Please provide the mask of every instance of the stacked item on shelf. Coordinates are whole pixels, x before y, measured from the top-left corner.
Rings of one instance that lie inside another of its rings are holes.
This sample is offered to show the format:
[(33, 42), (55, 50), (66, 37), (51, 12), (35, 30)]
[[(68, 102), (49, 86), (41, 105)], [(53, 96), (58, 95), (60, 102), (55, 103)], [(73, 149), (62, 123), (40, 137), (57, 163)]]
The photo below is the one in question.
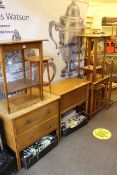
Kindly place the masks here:
[(31, 145), (31, 146), (26, 149), (25, 149), (21, 152), (21, 156), (22, 166), (26, 169), (30, 168), (33, 165), (41, 158), (46, 154), (58, 144), (58, 140), (57, 135), (53, 134), (49, 134), (51, 135), (46, 136), (39, 140), (35, 143)]
[(66, 136), (71, 133), (83, 126), (87, 124), (88, 122), (88, 118), (85, 113), (85, 112), (82, 111), (76, 112), (76, 110), (71, 110), (65, 114), (61, 120), (61, 134), (62, 136)]
[(85, 34), (89, 34), (92, 33), (92, 28), (94, 17), (92, 16), (87, 16), (86, 20), (85, 33)]

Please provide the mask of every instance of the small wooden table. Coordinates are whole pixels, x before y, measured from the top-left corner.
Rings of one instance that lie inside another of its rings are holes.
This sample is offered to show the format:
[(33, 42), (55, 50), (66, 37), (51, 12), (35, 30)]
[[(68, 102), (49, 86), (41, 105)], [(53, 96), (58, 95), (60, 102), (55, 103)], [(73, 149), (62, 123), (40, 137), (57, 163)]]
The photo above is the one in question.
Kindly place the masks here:
[[(53, 84), (51, 86), (51, 92), (60, 96), (61, 97), (60, 100), (60, 116), (62, 117), (63, 114), (73, 108), (84, 103), (86, 103), (85, 107), (86, 113), (87, 114), (88, 114), (88, 110), (89, 96), (90, 81), (84, 79), (74, 78), (70, 78)], [(60, 119), (60, 130), (61, 132), (61, 117)], [(60, 137), (61, 137), (61, 133), (60, 132)]]
[[(63, 114), (71, 109), (75, 108), (76, 106), (81, 105), (84, 103), (85, 103), (85, 110), (87, 115), (88, 113), (89, 98), (89, 94), (90, 86), (91, 81), (83, 79), (75, 78), (68, 78), (70, 79), (63, 80), (59, 82), (51, 84), (51, 92), (56, 95), (59, 95), (61, 97), (59, 101), (60, 111), (60, 132), (61, 130), (61, 118)], [(61, 131), (60, 133), (60, 139), (61, 137)], [(48, 91), (47, 87), (46, 90)]]
[[(21, 40), (19, 41), (0, 41), (0, 61), (2, 73), (3, 79), (3, 84), (1, 88), (0, 86), (0, 90), (4, 91), (6, 100), (6, 104), (8, 113), (10, 113), (10, 109), (8, 95), (12, 93), (17, 91), (17, 92), (21, 90), (25, 90), (33, 87), (38, 86), (40, 90), (40, 98), (43, 99), (43, 41), (48, 41), (46, 40)], [(6, 75), (5, 64), (5, 53), (8, 52), (15, 51), (17, 50), (21, 50), (22, 59), (23, 71), (23, 79), (18, 80), (10, 83), (7, 83)], [(32, 48), (39, 49), (40, 67), (40, 74), (39, 81), (32, 81), (26, 80), (25, 68), (24, 55), (24, 49), (30, 49)]]
[(51, 89), (52, 93), (56, 94), (61, 96), (60, 103), (60, 110), (61, 114), (65, 114), (64, 113), (78, 105), (83, 104), (81, 103), (86, 102), (86, 114), (88, 111), (88, 100), (89, 92), (89, 88), (91, 81), (89, 81), (84, 79), (74, 78), (70, 78), (53, 84), (51, 85)]

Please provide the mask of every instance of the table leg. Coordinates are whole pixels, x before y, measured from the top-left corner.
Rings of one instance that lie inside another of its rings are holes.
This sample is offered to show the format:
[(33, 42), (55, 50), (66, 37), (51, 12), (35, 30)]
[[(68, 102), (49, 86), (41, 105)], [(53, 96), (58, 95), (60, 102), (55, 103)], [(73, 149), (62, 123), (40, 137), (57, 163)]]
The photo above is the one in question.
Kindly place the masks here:
[(106, 37), (104, 40), (104, 54), (103, 58), (102, 71), (102, 78), (104, 78), (105, 72), (105, 66), (106, 54)]
[(88, 45), (88, 56), (87, 65), (91, 64), (91, 56), (92, 44), (92, 39), (90, 38), (86, 39), (89, 41), (87, 41)]
[(91, 86), (91, 91), (90, 104), (90, 117), (92, 117), (93, 113), (93, 107), (94, 95), (94, 88), (95, 87)]
[[(32, 80), (32, 64), (34, 63), (30, 62), (30, 80)], [(30, 95), (32, 95), (32, 87), (30, 90)]]
[(106, 80), (105, 85), (105, 90), (104, 99), (105, 97), (104, 103), (104, 107), (107, 108), (108, 106), (108, 99), (109, 101), (108, 96), (108, 81), (110, 80)]
[(24, 50), (22, 48), (21, 53), (22, 57), (22, 61), (23, 73), (24, 78), (26, 78), (25, 67), (24, 54)]
[[(22, 61), (23, 74), (24, 80), (26, 77), (25, 65), (24, 54), (24, 49), (21, 50), (22, 59), (21, 57)], [(27, 90), (25, 90), (25, 93), (27, 93)]]
[(97, 38), (94, 38), (94, 53), (92, 54), (94, 54), (93, 67), (93, 81), (96, 81), (96, 73), (97, 59)]
[(89, 102), (89, 92), (90, 88), (89, 90), (89, 85), (87, 85), (87, 93), (86, 102), (86, 106), (85, 111), (86, 109), (86, 115), (88, 115)]
[(111, 98), (112, 85), (112, 81), (113, 80), (109, 79), (109, 83), (108, 87), (109, 85), (108, 90), (108, 98), (107, 107), (108, 109), (109, 105)]
[(47, 68), (47, 74), (48, 76), (49, 88), (51, 94), (51, 90), (50, 77), (49, 65), (48, 61), (46, 64)]
[[(40, 81), (40, 62), (38, 62), (38, 71), (39, 83)], [(39, 92), (40, 98), (42, 98), (41, 91), (41, 85), (39, 85)]]
[(78, 77), (80, 77), (80, 48), (81, 42), (81, 38), (79, 36), (78, 41), (78, 47), (79, 45), (78, 50)]
[(18, 169), (19, 171), (21, 168), (21, 163), (20, 154), (18, 150), (16, 150), (16, 156)]
[(40, 66), (39, 70), (40, 72), (39, 77), (40, 75), (39, 79), (40, 83), (39, 81), (40, 84), (39, 87), (40, 85), (40, 90), (41, 92), (40, 97), (42, 101), (43, 99), (43, 46), (41, 41), (39, 48), (39, 56), (40, 62)]
[(8, 113), (10, 113), (10, 109), (8, 97), (8, 91), (7, 84), (6, 73), (5, 66), (4, 57), (4, 53), (1, 47), (0, 49), (0, 56), (1, 64), (1, 68), (3, 79), (3, 83), (5, 94), (6, 102)]

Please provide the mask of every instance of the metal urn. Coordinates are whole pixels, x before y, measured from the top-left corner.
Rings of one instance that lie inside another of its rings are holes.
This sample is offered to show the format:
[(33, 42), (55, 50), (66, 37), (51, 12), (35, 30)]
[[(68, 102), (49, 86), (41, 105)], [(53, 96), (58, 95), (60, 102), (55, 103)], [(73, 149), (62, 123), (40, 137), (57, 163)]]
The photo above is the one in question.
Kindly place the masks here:
[[(77, 0), (72, 0), (71, 4), (68, 6), (66, 11), (65, 15), (60, 17), (60, 21), (59, 22), (53, 21), (49, 22), (49, 33), (50, 37), (55, 44), (56, 48), (57, 49), (59, 50), (58, 54), (61, 54), (63, 59), (64, 60), (66, 64), (65, 68), (61, 71), (61, 76), (66, 78), (76, 76), (78, 73), (77, 69), (78, 65), (78, 61), (79, 53), (83, 54), (82, 53), (82, 44), (81, 37), (79, 40), (78, 35), (84, 34), (84, 24), (83, 26), (84, 21), (80, 16), (80, 10), (77, 4)], [(55, 31), (58, 31), (59, 33), (59, 40), (60, 41), (56, 42), (53, 36), (53, 27), (55, 27)]]

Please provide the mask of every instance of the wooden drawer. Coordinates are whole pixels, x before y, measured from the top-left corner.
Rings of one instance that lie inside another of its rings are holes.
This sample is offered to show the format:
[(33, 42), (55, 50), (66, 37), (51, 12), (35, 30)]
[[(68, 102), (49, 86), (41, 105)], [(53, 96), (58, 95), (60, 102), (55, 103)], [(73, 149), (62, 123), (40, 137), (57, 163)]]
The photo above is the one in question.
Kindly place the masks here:
[(33, 127), (38, 124), (40, 124), (53, 117), (58, 114), (58, 101), (57, 101), (50, 103), (45, 106), (39, 108), (39, 109), (32, 111), (31, 112), (26, 114), (26, 115), (19, 117), (14, 120), (14, 126), (16, 129), (16, 134), (18, 135), (25, 131), (26, 131), (32, 127)]
[(62, 96), (60, 102), (61, 113), (63, 113), (72, 108), (76, 105), (81, 102), (87, 98), (87, 86), (83, 86), (83, 87), (76, 89), (67, 93), (63, 95)]
[(44, 123), (40, 125), (38, 125), (24, 133), (18, 136), (17, 139), (19, 150), (23, 150), (25, 148), (29, 146), (44, 136), (48, 135), (49, 133), (53, 131), (57, 128), (59, 127), (58, 124), (58, 116), (53, 118), (52, 118), (47, 121)]

